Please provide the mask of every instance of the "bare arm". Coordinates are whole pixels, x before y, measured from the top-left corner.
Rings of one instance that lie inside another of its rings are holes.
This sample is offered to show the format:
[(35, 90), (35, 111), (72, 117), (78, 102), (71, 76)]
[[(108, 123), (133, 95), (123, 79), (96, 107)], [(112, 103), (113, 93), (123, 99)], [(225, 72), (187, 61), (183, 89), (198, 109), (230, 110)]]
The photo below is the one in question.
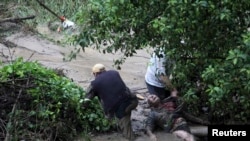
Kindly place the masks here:
[(172, 84), (168, 76), (164, 75), (161, 75), (160, 78), (166, 85), (171, 91), (175, 89), (175, 88)]
[(85, 100), (85, 101), (82, 106), (86, 108), (88, 107), (90, 101), (95, 95), (93, 89), (94, 88), (90, 85), (89, 85), (86, 91)]
[(161, 75), (161, 77), (160, 77), (163, 82), (165, 83), (166, 87), (168, 87), (169, 88), (171, 92), (171, 96), (176, 97), (178, 95), (178, 91), (177, 90), (173, 85), (170, 80), (169, 77), (168, 77), (165, 75)]
[(86, 92), (86, 96), (85, 97), (89, 99), (91, 99), (95, 96), (92, 85), (90, 84), (87, 89)]

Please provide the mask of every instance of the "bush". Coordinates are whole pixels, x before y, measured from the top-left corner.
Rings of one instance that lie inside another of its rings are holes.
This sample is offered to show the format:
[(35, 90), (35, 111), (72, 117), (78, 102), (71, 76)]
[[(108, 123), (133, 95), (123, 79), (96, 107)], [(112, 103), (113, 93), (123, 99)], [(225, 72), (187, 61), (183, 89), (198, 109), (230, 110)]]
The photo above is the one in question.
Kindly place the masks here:
[(71, 139), (80, 132), (85, 133), (92, 131), (105, 131), (109, 129), (111, 124), (104, 118), (104, 115), (97, 99), (90, 101), (87, 109), (82, 105), (87, 101), (84, 97), (86, 92), (82, 88), (63, 75), (54, 70), (43, 67), (42, 65), (36, 62), (24, 62), (22, 58), (19, 58), (9, 65), (3, 66), (0, 70), (0, 110), (1, 108), (0, 117), (0, 140), (7, 138), (10, 140), (19, 140), (23, 139), (28, 140), (32, 140), (36, 139), (43, 140), (67, 140)]

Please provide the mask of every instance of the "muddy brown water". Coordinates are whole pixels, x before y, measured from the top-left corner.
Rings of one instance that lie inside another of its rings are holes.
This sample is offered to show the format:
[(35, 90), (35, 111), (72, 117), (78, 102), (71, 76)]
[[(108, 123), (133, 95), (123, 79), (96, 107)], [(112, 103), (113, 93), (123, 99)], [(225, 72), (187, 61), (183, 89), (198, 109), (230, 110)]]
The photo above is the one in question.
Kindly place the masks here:
[[(22, 57), (25, 59), (32, 61), (37, 61), (46, 66), (51, 68), (62, 69), (66, 75), (74, 81), (85, 89), (93, 78), (91, 74), (91, 69), (93, 65), (97, 63), (101, 63), (105, 65), (107, 69), (115, 69), (113, 60), (123, 56), (121, 53), (109, 54), (103, 54), (98, 51), (91, 48), (86, 48), (84, 52), (82, 51), (78, 54), (75, 60), (69, 61), (63, 61), (64, 56), (69, 54), (76, 47), (65, 44), (66, 45), (59, 45), (55, 43), (56, 42), (64, 40), (65, 35), (61, 33), (58, 33), (49, 29), (47, 25), (40, 25), (36, 28), (39, 34), (47, 38), (42, 38), (38, 34), (23, 32), (21, 31), (11, 35), (6, 38), (7, 41), (18, 45), (10, 50), (4, 45), (0, 43), (0, 48), (2, 51), (4, 56), (9, 56), (6, 58), (2, 58), (2, 61), (7, 62), (12, 59), (12, 60), (18, 57)], [(150, 55), (150, 50), (144, 50), (138, 50), (136, 55), (127, 59), (125, 63), (121, 66), (122, 70), (118, 70), (127, 86), (133, 91), (140, 94), (145, 97), (147, 95), (147, 91), (146, 86), (144, 80), (144, 75), (146, 71), (147, 63), (149, 59)], [(145, 100), (140, 100), (138, 107), (132, 112), (132, 124), (133, 128), (138, 135), (137, 141), (149, 141), (149, 137), (145, 135), (143, 131), (143, 123), (149, 110), (147, 107)], [(92, 141), (128, 141), (122, 137), (120, 133), (113, 132), (111, 133), (102, 134), (96, 135), (90, 135)], [(162, 132), (156, 132), (156, 135), (159, 141), (177, 141), (178, 139), (172, 135)], [(84, 138), (79, 137), (74, 141), (84, 141)], [(55, 42), (50, 41), (52, 40)]]

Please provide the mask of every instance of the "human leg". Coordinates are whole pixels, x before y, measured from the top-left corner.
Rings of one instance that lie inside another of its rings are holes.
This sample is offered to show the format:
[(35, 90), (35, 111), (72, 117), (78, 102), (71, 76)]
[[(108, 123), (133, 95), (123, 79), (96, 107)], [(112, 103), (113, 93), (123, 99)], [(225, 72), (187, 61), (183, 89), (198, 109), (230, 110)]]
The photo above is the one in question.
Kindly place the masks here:
[(185, 119), (181, 117), (178, 117), (175, 121), (172, 131), (173, 131), (172, 133), (178, 137), (184, 140), (185, 141), (195, 141), (195, 137), (191, 134), (191, 131)]
[(125, 138), (129, 139), (129, 141), (133, 141), (135, 140), (135, 136), (133, 130), (132, 131), (131, 118), (131, 114), (127, 114), (127, 115), (118, 120), (118, 125), (122, 133)]
[(156, 94), (156, 91), (154, 90), (154, 86), (151, 85), (146, 82), (145, 81), (149, 94)]
[(131, 123), (131, 114), (132, 110), (136, 108), (138, 104), (138, 99), (136, 97), (132, 97), (126, 101), (122, 104), (121, 104), (116, 113), (116, 118), (117, 116), (119, 120), (118, 121), (118, 125), (122, 133), (125, 137), (131, 141), (133, 141), (135, 138)]
[(126, 107), (125, 112), (125, 114), (130, 114), (132, 110), (133, 110), (137, 107), (139, 102), (136, 96), (135, 98), (131, 98), (129, 103), (131, 103)]
[(158, 96), (161, 100), (168, 97), (169, 95), (170, 97), (170, 91), (169, 91), (164, 88), (157, 87), (149, 84), (146, 82), (146, 85), (149, 92), (149, 94), (154, 94)]
[(183, 139), (185, 141), (195, 141), (195, 139), (193, 135), (186, 131), (182, 130), (177, 130), (172, 133), (179, 138)]

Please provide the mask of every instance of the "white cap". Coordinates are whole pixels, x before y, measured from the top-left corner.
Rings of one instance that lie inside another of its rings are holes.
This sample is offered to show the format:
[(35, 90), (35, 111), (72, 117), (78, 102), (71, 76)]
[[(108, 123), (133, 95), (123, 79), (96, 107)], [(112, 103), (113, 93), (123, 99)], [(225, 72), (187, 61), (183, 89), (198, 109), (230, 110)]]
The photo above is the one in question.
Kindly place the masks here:
[(105, 71), (105, 66), (102, 64), (95, 64), (92, 69), (93, 74), (94, 73), (96, 73), (100, 72)]

